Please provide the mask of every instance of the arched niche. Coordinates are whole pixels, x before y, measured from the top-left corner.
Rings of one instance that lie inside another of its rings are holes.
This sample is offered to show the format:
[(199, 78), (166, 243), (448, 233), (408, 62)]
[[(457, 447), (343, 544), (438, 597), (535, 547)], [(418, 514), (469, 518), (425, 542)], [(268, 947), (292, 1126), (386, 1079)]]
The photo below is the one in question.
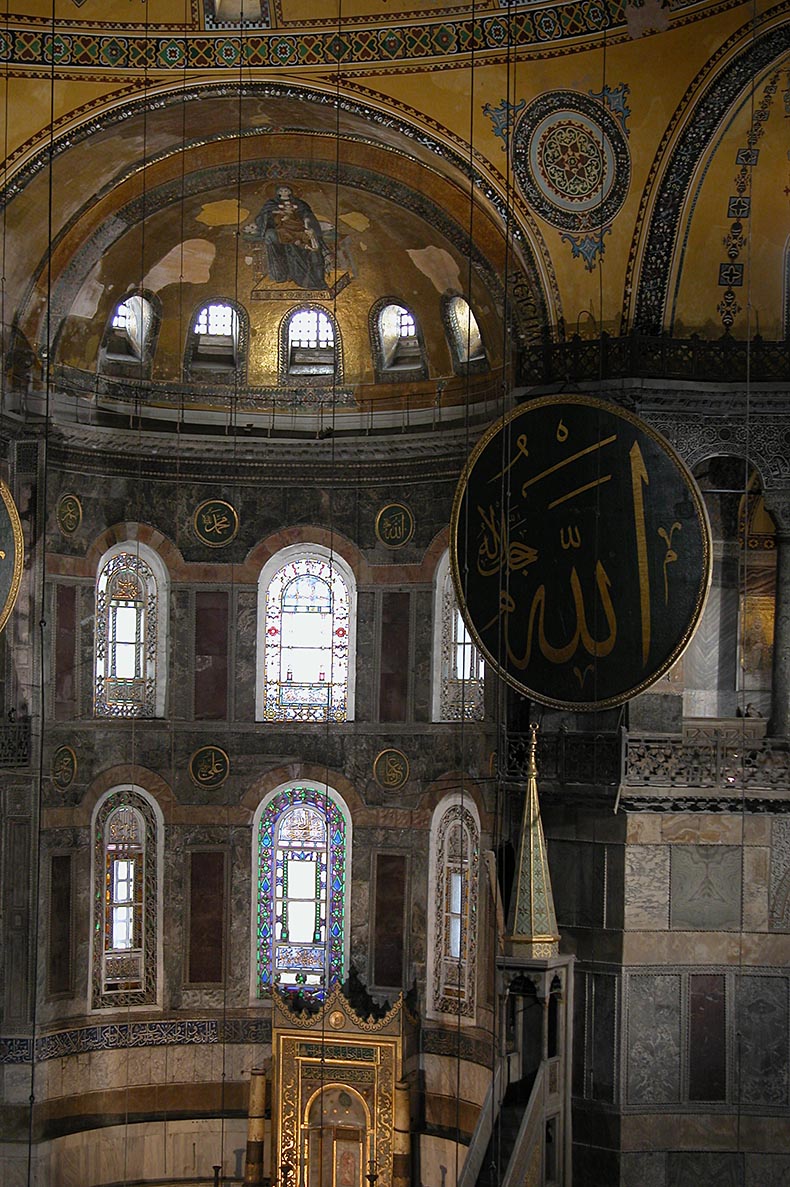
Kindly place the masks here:
[(744, 717), (768, 720), (771, 710), (771, 680), (775, 611), (776, 569), (776, 527), (765, 503), (760, 473), (744, 459), (734, 455), (715, 455), (695, 465), (694, 473), (702, 492), (711, 525), (713, 545), (713, 575), (705, 611), (683, 659), (684, 718), (727, 718)]

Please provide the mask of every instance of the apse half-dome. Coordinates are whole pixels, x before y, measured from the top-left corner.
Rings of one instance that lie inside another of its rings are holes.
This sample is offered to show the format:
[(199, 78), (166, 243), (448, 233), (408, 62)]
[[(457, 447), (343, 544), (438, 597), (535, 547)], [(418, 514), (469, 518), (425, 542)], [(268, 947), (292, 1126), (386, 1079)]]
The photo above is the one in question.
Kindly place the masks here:
[[(95, 149), (97, 186), (75, 182), (76, 194), (60, 194), (53, 217), (60, 224), (56, 248), (32, 263), (34, 282), (22, 295), (16, 338), (17, 358), (28, 352), (31, 394), (43, 385), (46, 362), (60, 403), (76, 407), (86, 402), (112, 414), (139, 407), (154, 418), (234, 412), (248, 416), (331, 410), (341, 415), (364, 413), (369, 426), (406, 407), (417, 415), (441, 409), (444, 420), (499, 396), (517, 342), (538, 332), (540, 298), (525, 301), (524, 254), (507, 232), (507, 213), (495, 195), (473, 192), (452, 153), (415, 136), (412, 128), (375, 127), (375, 120), (344, 110), (339, 150), (327, 96), (245, 96), (241, 101), (206, 92), (172, 111), (168, 101), (142, 125), (136, 111), (123, 123), (115, 112), (103, 127), (85, 130), (52, 159), (54, 179), (87, 162)], [(183, 111), (200, 118), (201, 139), (183, 135)], [(24, 183), (34, 197), (41, 180), (34, 173)], [(512, 301), (515, 278), (520, 300)]]

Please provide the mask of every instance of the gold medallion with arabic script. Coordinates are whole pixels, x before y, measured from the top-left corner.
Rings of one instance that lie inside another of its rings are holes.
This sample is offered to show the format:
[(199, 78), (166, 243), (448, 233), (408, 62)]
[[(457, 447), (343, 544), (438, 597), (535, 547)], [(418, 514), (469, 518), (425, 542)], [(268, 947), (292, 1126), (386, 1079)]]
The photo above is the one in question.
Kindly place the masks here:
[(459, 483), (452, 508), (450, 541), (452, 574), (464, 622), (487, 662), (520, 693), (559, 708), (590, 711), (616, 706), (645, 690), (668, 671), (684, 651), (701, 617), (711, 577), (711, 539), (703, 498), (690, 472), (657, 430), (619, 406), (584, 395), (561, 395), (530, 400), (499, 420), (476, 444)]
[(60, 532), (65, 535), (73, 535), (79, 527), (82, 521), (83, 513), (81, 503), (78, 497), (73, 494), (65, 494), (59, 499), (56, 510), (56, 520)]
[(385, 790), (398, 790), (404, 786), (408, 780), (410, 772), (408, 759), (400, 750), (389, 748), (381, 751), (374, 760), (373, 769), (374, 778), (380, 787)]
[(195, 751), (190, 758), (189, 767), (189, 774), (192, 781), (196, 786), (211, 790), (216, 789), (223, 785), (230, 773), (230, 763), (228, 754), (218, 746), (206, 745)]
[(52, 757), (51, 772), (52, 782), (58, 790), (63, 791), (69, 787), (76, 777), (78, 765), (74, 750), (65, 744), (56, 749)]
[(238, 533), (239, 527), (238, 514), (232, 504), (220, 499), (209, 499), (199, 505), (193, 514), (193, 527), (196, 535), (201, 542), (209, 547), (220, 548), (230, 543)]
[(380, 542), (389, 548), (394, 549), (400, 548), (409, 542), (414, 534), (415, 522), (412, 512), (404, 503), (391, 503), (382, 508), (376, 517), (375, 526), (376, 535)]

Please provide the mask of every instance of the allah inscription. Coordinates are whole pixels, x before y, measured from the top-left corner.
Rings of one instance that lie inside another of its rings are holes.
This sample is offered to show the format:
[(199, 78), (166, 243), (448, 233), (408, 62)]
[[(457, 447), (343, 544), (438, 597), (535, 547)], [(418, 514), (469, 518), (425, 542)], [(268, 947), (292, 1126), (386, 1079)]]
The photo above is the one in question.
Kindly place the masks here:
[(456, 492), (451, 521), (452, 575), (467, 628), (488, 662), (517, 690), (541, 702), (571, 709), (594, 710), (620, 704), (657, 681), (681, 655), (700, 619), (710, 579), (711, 549), (709, 529), (702, 499), (690, 473), (659, 434), (626, 410), (590, 397), (569, 395), (534, 400), (515, 409), (484, 436), (473, 451)]

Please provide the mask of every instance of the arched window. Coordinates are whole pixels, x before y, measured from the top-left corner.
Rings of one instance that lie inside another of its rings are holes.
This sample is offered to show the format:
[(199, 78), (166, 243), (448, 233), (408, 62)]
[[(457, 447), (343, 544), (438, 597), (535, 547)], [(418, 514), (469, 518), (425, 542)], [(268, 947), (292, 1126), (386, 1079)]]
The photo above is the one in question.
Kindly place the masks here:
[(338, 380), (342, 378), (338, 337), (335, 323), (328, 313), (320, 307), (310, 306), (292, 310), (282, 323), (280, 353), (282, 378), (298, 377), (301, 382), (313, 380), (325, 382), (327, 375)]
[(346, 562), (319, 545), (299, 545), (284, 549), (265, 565), (259, 580), (258, 622), (258, 677), (256, 697), (256, 719), (276, 721), (344, 721), (353, 719), (356, 598), (354, 576)]
[(100, 369), (109, 374), (148, 376), (161, 320), (159, 303), (157, 299), (140, 293), (134, 293), (122, 300), (115, 308), (105, 331), (100, 354)]
[(91, 999), (93, 1008), (120, 1007), (151, 1004), (158, 1002), (158, 979), (161, 907), (161, 848), (163, 836), (162, 814), (154, 800), (139, 788), (123, 787), (108, 792), (98, 804), (93, 817), (93, 863)]
[(97, 716), (118, 717), (156, 717), (164, 715), (165, 696), (168, 602), (167, 572), (157, 554), (138, 541), (127, 541), (108, 550), (101, 559), (97, 575), (94, 663), (94, 711)]
[(480, 329), (474, 313), (465, 298), (459, 295), (453, 295), (445, 300), (443, 309), (449, 343), (455, 370), (462, 373), (481, 370), (487, 368), (487, 359)]
[(218, 381), (227, 381), (243, 367), (246, 338), (246, 320), (240, 307), (226, 300), (217, 300), (199, 307), (195, 313), (188, 338), (185, 359), (186, 378), (195, 377)]
[(281, 787), (260, 805), (254, 827), (254, 868), (257, 872), (256, 906), (253, 932), (254, 944), (255, 996), (261, 996), (267, 989), (276, 988), (323, 995), (327, 988), (344, 979), (348, 952), (346, 920), (347, 888), (350, 884), (351, 820), (346, 806), (338, 794), (324, 786), (305, 782)]
[(450, 570), (449, 553), (445, 552), (437, 567), (434, 592), (433, 699), (433, 719), (437, 721), (482, 720), (484, 716), (484, 687), (485, 665), (479, 651), (469, 635), (460, 613)]
[(428, 991), (428, 1013), (434, 1017), (451, 1016), (474, 1022), (476, 1005), (478, 888), (480, 855), (480, 827), (476, 806), (470, 797), (455, 793), (441, 800), (432, 817), (429, 871), (429, 886), (434, 889), (428, 924), (428, 951), (433, 955)]
[(371, 312), (371, 333), (376, 373), (379, 381), (402, 380), (413, 381), (427, 378), (428, 374), (422, 335), (413, 313), (403, 305), (392, 301), (378, 302)]

